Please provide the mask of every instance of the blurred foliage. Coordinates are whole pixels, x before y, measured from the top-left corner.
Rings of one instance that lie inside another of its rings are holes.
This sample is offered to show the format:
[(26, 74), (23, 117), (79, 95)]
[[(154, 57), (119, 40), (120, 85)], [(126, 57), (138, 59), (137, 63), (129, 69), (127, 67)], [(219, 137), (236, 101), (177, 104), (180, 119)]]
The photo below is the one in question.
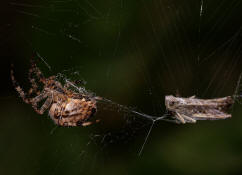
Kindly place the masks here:
[[(155, 0), (145, 1), (105, 0), (101, 1), (95, 0), (53, 0), (38, 1), (23, 0), (2, 2), (1, 11), (2, 17), (0, 29), (1, 37), (1, 72), (2, 77), (0, 128), (1, 149), (0, 168), (1, 174), (134, 174), (153, 174), (157, 173), (172, 174), (240, 174), (242, 162), (242, 120), (241, 116), (242, 108), (239, 104), (235, 105), (232, 119), (221, 121), (200, 121), (196, 124), (178, 125), (162, 122), (156, 123), (140, 157), (138, 155), (152, 121), (137, 118), (133, 123), (127, 124), (128, 118), (124, 118), (122, 114), (105, 112), (100, 111), (97, 117), (102, 118), (102, 123), (83, 128), (64, 128), (56, 127), (46, 113), (42, 116), (36, 114), (30, 106), (23, 103), (12, 87), (9, 77), (9, 66), (11, 61), (15, 64), (16, 76), (23, 87), (28, 88), (27, 73), (30, 58), (36, 51), (51, 67), (50, 71), (42, 61), (38, 63), (46, 76), (61, 73), (72, 79), (78, 78), (87, 81), (86, 88), (99, 95), (121, 104), (134, 107), (148, 114), (159, 116), (164, 113), (164, 95), (179, 93), (182, 97), (196, 95), (202, 98), (220, 97), (233, 94), (242, 68), (241, 47), (241, 32), (242, 2), (234, 0), (230, 1), (222, 0), (202, 1), (186, 0)], [(108, 137), (107, 141), (102, 142), (103, 136)]]

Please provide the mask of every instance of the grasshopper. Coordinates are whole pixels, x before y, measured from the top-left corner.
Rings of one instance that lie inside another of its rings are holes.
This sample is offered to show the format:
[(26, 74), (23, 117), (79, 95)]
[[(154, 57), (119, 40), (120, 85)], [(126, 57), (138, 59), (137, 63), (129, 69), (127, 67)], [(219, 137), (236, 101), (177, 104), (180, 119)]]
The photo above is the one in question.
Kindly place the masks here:
[(221, 98), (209, 99), (199, 99), (194, 96), (187, 98), (176, 97), (171, 95), (165, 97), (165, 105), (168, 112), (172, 117), (172, 118), (176, 120), (176, 123), (183, 123), (181, 124), (190, 123), (196, 123), (197, 120), (216, 120), (230, 118), (232, 114), (227, 114), (230, 108), (234, 103), (233, 97), (229, 96)]

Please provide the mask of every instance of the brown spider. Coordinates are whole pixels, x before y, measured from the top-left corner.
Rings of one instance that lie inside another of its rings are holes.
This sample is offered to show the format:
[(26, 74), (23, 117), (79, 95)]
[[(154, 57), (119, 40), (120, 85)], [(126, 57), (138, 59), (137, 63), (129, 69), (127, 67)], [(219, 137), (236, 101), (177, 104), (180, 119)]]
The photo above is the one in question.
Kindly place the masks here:
[[(32, 87), (29, 90), (27, 95), (18, 84), (14, 76), (13, 69), (11, 69), (11, 78), (14, 86), (16, 90), (25, 103), (31, 104), (34, 109), (38, 114), (43, 114), (49, 108), (49, 115), (56, 124), (60, 126), (86, 126), (92, 124), (92, 117), (97, 111), (96, 101), (99, 97), (93, 97), (86, 92), (78, 93), (70, 89), (71, 82), (67, 81), (63, 87), (60, 82), (56, 80), (56, 76), (50, 76), (49, 78), (45, 78), (40, 70), (36, 65), (34, 61), (32, 61), (31, 67), (29, 70), (29, 77), (28, 77)], [(39, 92), (37, 82), (35, 76), (39, 81), (39, 82), (43, 84), (43, 90)], [(45, 100), (42, 106), (39, 109), (37, 104), (44, 100)], [(33, 98), (29, 97), (34, 94), (38, 95)], [(94, 121), (98, 122), (99, 120)]]

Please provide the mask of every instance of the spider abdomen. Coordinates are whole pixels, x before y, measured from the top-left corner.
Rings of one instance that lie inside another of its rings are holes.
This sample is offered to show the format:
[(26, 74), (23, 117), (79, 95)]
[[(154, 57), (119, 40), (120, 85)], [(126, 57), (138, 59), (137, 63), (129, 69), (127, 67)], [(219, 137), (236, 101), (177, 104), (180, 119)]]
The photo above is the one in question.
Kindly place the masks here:
[(86, 101), (85, 98), (81, 99), (77, 99), (69, 98), (65, 101), (61, 103), (63, 104), (53, 103), (51, 106), (50, 111), (49, 109), (49, 114), (52, 119), (57, 125), (64, 126), (86, 126), (92, 123), (88, 120), (96, 113), (97, 108), (96, 105), (96, 101), (92, 100)]

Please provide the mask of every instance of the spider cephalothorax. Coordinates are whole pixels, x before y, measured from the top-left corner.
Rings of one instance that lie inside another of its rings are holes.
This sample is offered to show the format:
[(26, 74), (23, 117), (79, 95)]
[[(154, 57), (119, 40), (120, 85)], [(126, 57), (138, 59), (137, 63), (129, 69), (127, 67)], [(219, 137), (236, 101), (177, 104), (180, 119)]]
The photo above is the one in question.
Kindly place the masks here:
[[(87, 93), (79, 93), (74, 91), (69, 88), (72, 84), (68, 81), (63, 85), (58, 81), (57, 81), (55, 75), (48, 78), (44, 77), (40, 70), (32, 60), (32, 65), (29, 71), (29, 80), (31, 83), (31, 87), (27, 94), (25, 93), (16, 81), (13, 73), (13, 69), (11, 69), (11, 78), (16, 90), (25, 103), (31, 104), (34, 109), (37, 113), (42, 114), (49, 108), (49, 114), (51, 118), (57, 125), (64, 126), (86, 126), (91, 124), (92, 116), (96, 113), (97, 109), (96, 102), (96, 98)], [(38, 90), (38, 86), (37, 82), (42, 83), (43, 87), (42, 91)], [(44, 101), (43, 105), (39, 109), (38, 104), (43, 101)], [(37, 96), (33, 98), (29, 97), (36, 93)]]

